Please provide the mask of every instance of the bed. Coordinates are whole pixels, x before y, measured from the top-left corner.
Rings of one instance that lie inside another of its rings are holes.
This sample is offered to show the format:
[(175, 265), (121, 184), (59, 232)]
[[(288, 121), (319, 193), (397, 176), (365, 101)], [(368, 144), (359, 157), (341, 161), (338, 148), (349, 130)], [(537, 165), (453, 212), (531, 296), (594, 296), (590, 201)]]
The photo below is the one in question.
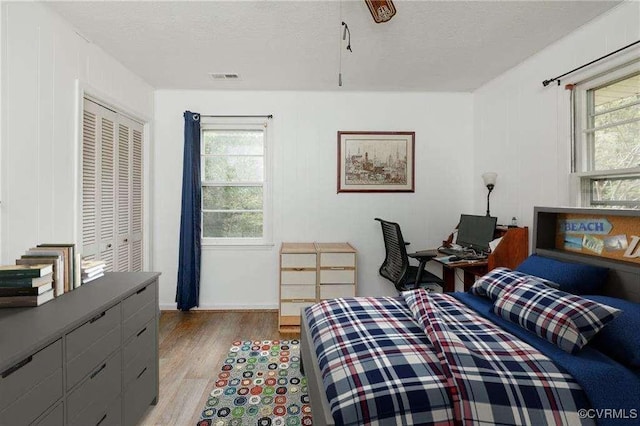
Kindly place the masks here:
[[(498, 268), (478, 280), (470, 292), (436, 294), (419, 291), (408, 292), (396, 297), (364, 297), (327, 300), (306, 309), (302, 313), (301, 354), (315, 425), (475, 424), (637, 424), (640, 413), (640, 353), (637, 329), (629, 328), (629, 315), (640, 315), (640, 265), (635, 259), (629, 262), (555, 249), (547, 234), (558, 225), (561, 215), (577, 213), (574, 209), (536, 208), (534, 228), (534, 255), (523, 264), (521, 272)], [(634, 219), (631, 223), (638, 227), (640, 212), (626, 212)], [(579, 214), (603, 214), (580, 209)], [(541, 314), (540, 305), (554, 312)]]

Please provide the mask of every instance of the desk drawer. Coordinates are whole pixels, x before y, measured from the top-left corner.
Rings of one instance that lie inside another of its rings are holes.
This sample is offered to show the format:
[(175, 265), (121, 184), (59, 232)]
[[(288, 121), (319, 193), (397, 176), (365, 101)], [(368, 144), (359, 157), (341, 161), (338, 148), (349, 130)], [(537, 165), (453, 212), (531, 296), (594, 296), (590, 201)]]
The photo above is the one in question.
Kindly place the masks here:
[(132, 316), (136, 314), (141, 308), (151, 302), (155, 301), (156, 287), (156, 282), (154, 281), (136, 292), (122, 301), (123, 311), (123, 318), (125, 322)]
[(155, 342), (156, 338), (155, 334), (155, 325), (153, 321), (150, 321), (141, 329), (133, 337), (125, 346), (123, 352), (124, 368), (123, 379), (125, 387), (133, 380), (146, 364), (149, 358), (155, 357)]
[(157, 386), (156, 388), (157, 373), (154, 359), (150, 359), (136, 374), (135, 378), (124, 391), (124, 425), (129, 426), (133, 426), (137, 424), (149, 406), (157, 396)]
[(62, 368), (58, 368), (54, 373), (47, 377), (16, 400), (10, 405), (0, 412), (0, 425), (15, 426), (27, 425), (31, 423), (62, 397), (63, 392), (62, 375)]
[(62, 368), (62, 341), (60, 339), (51, 344), (7, 369), (0, 374), (0, 411), (1, 411), (23, 394), (36, 385), (44, 378), (48, 377), (57, 370)]
[(320, 299), (329, 299), (347, 297), (355, 297), (355, 285), (320, 285)]
[(281, 287), (281, 294), (280, 296), (281, 300), (292, 299), (315, 299), (316, 295), (316, 289), (315, 285), (285, 285)]
[(355, 267), (355, 253), (320, 253), (320, 267)]
[(77, 419), (75, 423), (69, 423), (70, 426), (84, 426), (88, 425), (103, 426), (120, 426), (122, 423), (122, 401), (120, 395), (114, 401), (102, 410), (94, 411), (92, 417), (85, 417), (82, 415)]
[(121, 389), (121, 353), (119, 350), (91, 372), (85, 381), (67, 397), (67, 422), (70, 424), (87, 424), (85, 419), (100, 418), (106, 408), (114, 399), (120, 395)]
[(34, 423), (34, 426), (59, 426), (64, 424), (64, 406), (62, 402), (61, 402), (50, 412)]
[(126, 342), (137, 333), (150, 321), (155, 318), (158, 307), (154, 300), (141, 307), (137, 312), (124, 321), (123, 328), (123, 341)]
[(92, 345), (115, 328), (120, 326), (121, 316), (121, 306), (118, 304), (111, 308), (97, 315), (74, 330), (66, 335), (66, 361), (69, 362), (84, 352)]
[(306, 302), (281, 302), (280, 309), (280, 316), (295, 316), (300, 317), (301, 313), (301, 309), (312, 305), (316, 303), (315, 301), (310, 301)]
[(316, 285), (316, 271), (315, 270), (311, 271), (281, 271), (281, 285), (290, 285), (294, 284), (305, 285)]
[(322, 269), (320, 272), (320, 283), (323, 284), (327, 283), (330, 284), (351, 284), (355, 283), (355, 270), (351, 269)]
[(281, 256), (281, 268), (316, 268), (316, 254), (287, 254), (283, 253)]
[(95, 368), (99, 367), (105, 358), (119, 347), (121, 343), (121, 327), (118, 326), (110, 331), (100, 339), (96, 341), (77, 357), (68, 362), (67, 367), (67, 390), (71, 389), (81, 381), (86, 376), (92, 372)]

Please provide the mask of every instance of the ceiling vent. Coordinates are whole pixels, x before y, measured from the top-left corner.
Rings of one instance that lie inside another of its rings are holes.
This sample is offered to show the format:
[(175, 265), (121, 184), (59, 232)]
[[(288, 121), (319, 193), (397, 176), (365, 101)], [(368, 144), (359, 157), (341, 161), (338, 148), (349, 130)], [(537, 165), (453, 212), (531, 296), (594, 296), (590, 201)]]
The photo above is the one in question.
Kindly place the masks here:
[(227, 80), (231, 81), (234, 80), (240, 80), (240, 78), (239, 74), (235, 73), (209, 73), (210, 77), (214, 80), (218, 81)]

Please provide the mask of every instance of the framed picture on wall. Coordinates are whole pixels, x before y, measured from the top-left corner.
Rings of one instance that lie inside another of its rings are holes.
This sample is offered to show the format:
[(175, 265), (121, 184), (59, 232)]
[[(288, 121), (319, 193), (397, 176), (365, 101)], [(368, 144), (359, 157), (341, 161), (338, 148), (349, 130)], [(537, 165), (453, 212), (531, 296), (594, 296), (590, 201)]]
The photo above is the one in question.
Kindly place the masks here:
[(337, 157), (338, 161), (337, 174), (337, 192), (414, 192), (414, 166), (415, 132), (375, 132), (353, 131), (338, 131), (337, 135), (338, 143)]

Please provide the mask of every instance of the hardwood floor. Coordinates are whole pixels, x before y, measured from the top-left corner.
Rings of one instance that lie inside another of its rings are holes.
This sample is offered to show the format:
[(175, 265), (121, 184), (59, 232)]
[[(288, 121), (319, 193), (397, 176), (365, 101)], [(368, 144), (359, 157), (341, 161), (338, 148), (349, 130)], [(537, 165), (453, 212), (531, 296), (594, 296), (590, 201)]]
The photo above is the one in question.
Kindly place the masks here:
[(214, 387), (215, 378), (233, 340), (240, 339), (292, 339), (300, 335), (278, 333), (277, 311), (219, 312), (195, 311), (192, 312), (163, 311), (160, 318), (159, 343), (160, 365), (160, 392), (158, 404), (149, 409), (140, 424), (146, 426), (156, 425), (169, 426), (196, 425), (209, 393)]

